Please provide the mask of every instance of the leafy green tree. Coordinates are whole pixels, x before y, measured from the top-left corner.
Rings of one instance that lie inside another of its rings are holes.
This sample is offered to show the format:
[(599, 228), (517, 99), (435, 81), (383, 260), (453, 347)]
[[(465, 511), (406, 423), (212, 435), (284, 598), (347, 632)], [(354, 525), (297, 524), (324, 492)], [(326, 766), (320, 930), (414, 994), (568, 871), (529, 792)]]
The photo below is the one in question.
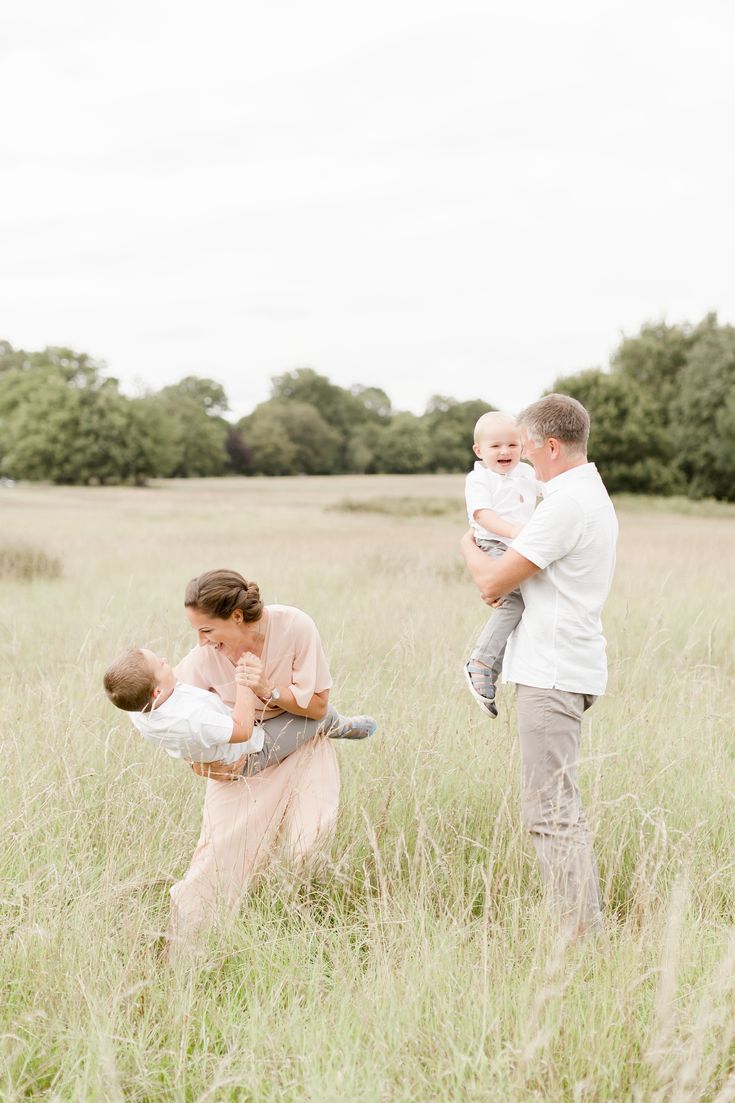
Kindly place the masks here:
[(668, 325), (663, 322), (644, 324), (637, 336), (624, 338), (612, 357), (611, 366), (613, 374), (618, 374), (633, 381), (638, 385), (639, 391), (647, 396), (648, 402), (660, 424), (668, 426), (671, 416), (671, 408), (679, 389), (681, 376), (693, 344), (697, 339), (695, 330), (690, 326)]
[(253, 454), (251, 470), (253, 474), (282, 475), (305, 474), (330, 474), (335, 470), (338, 451), (341, 445), (340, 435), (310, 403), (293, 400), (286, 401), (273, 398), (259, 405), (253, 412), (238, 423), (238, 429), (248, 442)]
[(165, 388), (158, 394), (150, 397), (150, 401), (164, 421), (166, 428), (166, 436), (170, 439), (171, 453), (176, 455), (175, 465), (165, 473), (172, 477), (206, 477), (222, 475), (226, 471), (228, 459), (225, 447), (230, 424), (223, 418), (207, 413), (198, 399), (179, 394), (173, 388)]
[(695, 497), (710, 496), (730, 500), (735, 499), (735, 361), (735, 326), (718, 325), (716, 315), (708, 315), (693, 332), (693, 341), (681, 377), (677, 395), (672, 405), (672, 426), (677, 445), (678, 464), (687, 482), (690, 494)]
[(429, 451), (428, 468), (433, 471), (466, 471), (470, 469), (475, 458), (472, 451), (475, 424), (482, 414), (495, 408), (481, 399), (460, 401), (447, 396), (435, 395), (429, 400), (423, 419), (429, 437)]
[(430, 454), (429, 435), (426, 426), (420, 418), (408, 412), (399, 412), (393, 416), (389, 424), (376, 430), (376, 445), (374, 455), (374, 466), (376, 471), (386, 473), (417, 473), (427, 470)]
[(385, 391), (377, 387), (367, 387), (359, 384), (353, 386), (350, 392), (358, 401), (364, 409), (367, 420), (372, 423), (387, 423), (393, 413), (391, 401)]
[(149, 454), (139, 432), (134, 432), (129, 400), (120, 395), (115, 380), (102, 381), (99, 386), (71, 386), (57, 371), (44, 372), (43, 384), (34, 386), (27, 393), (27, 400), (17, 404), (3, 425), (3, 468), (16, 478), (48, 480), (57, 483), (114, 483), (123, 481), (140, 482), (152, 473)]
[(367, 451), (361, 431), (365, 425), (387, 424), (392, 413), (389, 397), (379, 388), (354, 385), (349, 391), (333, 383), (326, 377), (309, 368), (303, 368), (274, 377), (272, 381), (272, 399), (310, 405), (338, 435), (329, 439), (336, 442), (331, 473), (365, 470)]
[(229, 405), (225, 391), (221, 384), (209, 378), (193, 376), (187, 376), (178, 382), (163, 388), (159, 393), (164, 398), (185, 399), (197, 404), (207, 415), (221, 415), (229, 411)]
[(647, 391), (632, 377), (621, 372), (613, 373), (593, 369), (558, 379), (550, 390), (575, 397), (590, 413), (591, 427), (588, 455), (596, 464), (608, 489), (613, 492), (669, 494), (682, 488), (681, 479), (673, 462), (673, 447), (670, 434), (661, 423), (659, 411)]

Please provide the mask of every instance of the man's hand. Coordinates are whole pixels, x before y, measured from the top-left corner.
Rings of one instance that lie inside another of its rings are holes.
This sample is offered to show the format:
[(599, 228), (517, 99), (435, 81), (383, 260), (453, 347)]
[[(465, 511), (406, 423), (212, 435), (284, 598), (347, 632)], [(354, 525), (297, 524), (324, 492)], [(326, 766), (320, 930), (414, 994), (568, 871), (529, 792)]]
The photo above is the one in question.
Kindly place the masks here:
[(471, 531), (465, 533), (461, 541), (462, 552), (473, 580), (478, 588), (483, 601), (487, 604), (493, 606), (518, 585), (539, 571), (539, 567), (509, 547), (498, 560), (488, 556), (477, 546)]
[(220, 760), (209, 762), (190, 762), (191, 767), (196, 774), (206, 778), (222, 782), (237, 780), (241, 775), (248, 757), (245, 753), (236, 762), (228, 763)]
[(265, 682), (263, 665), (261, 659), (251, 652), (246, 652), (241, 657), (237, 664), (235, 672), (235, 679), (238, 684), (248, 687), (257, 697), (264, 698), (269, 694), (269, 687)]

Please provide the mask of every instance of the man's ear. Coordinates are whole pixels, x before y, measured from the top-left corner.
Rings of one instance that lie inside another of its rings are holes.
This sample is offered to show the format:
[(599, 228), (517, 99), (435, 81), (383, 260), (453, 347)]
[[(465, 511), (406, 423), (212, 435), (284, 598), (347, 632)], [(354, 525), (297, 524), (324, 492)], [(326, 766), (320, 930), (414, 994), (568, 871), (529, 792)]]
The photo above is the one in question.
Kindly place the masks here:
[(562, 443), (556, 438), (550, 437), (546, 440), (550, 449), (551, 456), (554, 460), (559, 457), (562, 451)]

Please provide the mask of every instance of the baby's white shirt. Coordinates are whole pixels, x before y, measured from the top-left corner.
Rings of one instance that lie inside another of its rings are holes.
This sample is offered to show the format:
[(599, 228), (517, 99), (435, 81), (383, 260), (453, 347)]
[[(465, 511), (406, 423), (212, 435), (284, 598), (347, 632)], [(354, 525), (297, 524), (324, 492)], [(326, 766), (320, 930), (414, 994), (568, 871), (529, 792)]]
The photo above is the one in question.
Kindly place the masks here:
[(511, 538), (485, 529), (473, 518), (476, 510), (489, 509), (513, 524), (524, 524), (530, 520), (535, 508), (537, 497), (543, 493), (543, 484), (537, 479), (531, 466), (521, 462), (507, 474), (501, 475), (489, 469), (479, 459), (465, 479), (465, 498), (470, 526), (475, 535), (483, 539), (495, 539), (507, 546), (512, 542)]
[(233, 730), (232, 710), (214, 693), (183, 683), (177, 683), (171, 695), (158, 707), (146, 712), (131, 712), (130, 717), (133, 724), (147, 740), (166, 751), (169, 756), (195, 762), (225, 761), (230, 764), (245, 754), (261, 751), (264, 741), (264, 732), (261, 726), (254, 727), (252, 738), (245, 742), (229, 743)]

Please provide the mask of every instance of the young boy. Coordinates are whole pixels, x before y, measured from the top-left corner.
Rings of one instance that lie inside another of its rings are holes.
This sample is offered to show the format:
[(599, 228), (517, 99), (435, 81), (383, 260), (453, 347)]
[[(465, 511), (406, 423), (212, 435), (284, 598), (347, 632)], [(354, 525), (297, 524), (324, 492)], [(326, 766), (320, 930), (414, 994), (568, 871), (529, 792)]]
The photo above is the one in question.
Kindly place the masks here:
[(260, 667), (260, 660), (250, 652), (242, 656), (235, 669), (236, 693), (235, 704), (232, 711), (215, 693), (177, 681), (168, 661), (143, 648), (125, 651), (104, 674), (104, 687), (109, 699), (119, 708), (130, 713), (132, 723), (147, 740), (162, 748), (172, 757), (200, 763), (219, 761), (232, 765), (245, 753), (248, 757), (242, 774), (251, 775), (280, 761), (320, 731), (327, 731), (331, 738), (365, 738), (373, 734), (377, 726), (371, 717), (342, 718), (331, 706), (320, 726), (296, 716), (275, 717), (263, 724), (255, 723), (255, 706), (261, 704), (247, 685), (247, 673)]
[[(530, 465), (520, 464), (521, 444), (519, 432), (514, 419), (509, 415), (498, 412), (488, 412), (480, 417), (475, 426), (473, 450), (479, 458), (466, 478), (465, 495), (469, 522), (478, 545), (491, 556), (500, 557), (533, 513), (541, 487)], [(463, 671), (470, 691), (484, 713), (494, 719), (497, 715), (495, 701), (496, 685), (501, 672), (506, 642), (522, 616), (524, 605), (520, 592), (517, 588), (505, 597), (501, 606), (496, 609), (478, 638)]]

